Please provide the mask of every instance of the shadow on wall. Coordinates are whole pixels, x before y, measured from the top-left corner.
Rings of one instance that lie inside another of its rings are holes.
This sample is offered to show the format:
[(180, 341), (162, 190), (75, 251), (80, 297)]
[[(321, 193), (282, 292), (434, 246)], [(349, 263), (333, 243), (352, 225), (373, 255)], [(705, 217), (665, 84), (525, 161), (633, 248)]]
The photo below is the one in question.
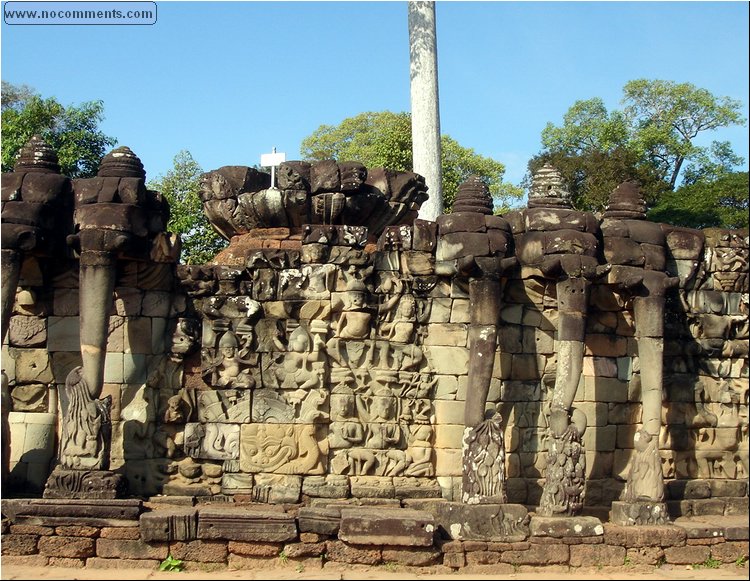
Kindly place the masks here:
[(10, 439), (10, 470), (8, 482), (3, 482), (3, 489), (7, 485), (9, 490), (18, 493), (39, 495), (43, 492), (45, 484), (52, 468), (56, 451), (56, 435), (57, 415), (53, 413), (40, 413), (10, 412), (8, 416)]

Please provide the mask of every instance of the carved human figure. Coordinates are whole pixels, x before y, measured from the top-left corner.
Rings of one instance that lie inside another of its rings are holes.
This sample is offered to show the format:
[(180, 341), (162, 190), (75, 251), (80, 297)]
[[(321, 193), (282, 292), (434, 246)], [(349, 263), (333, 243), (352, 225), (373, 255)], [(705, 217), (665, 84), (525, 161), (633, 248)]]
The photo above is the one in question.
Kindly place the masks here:
[(413, 295), (409, 294), (403, 294), (398, 304), (393, 321), (384, 325), (385, 334), (388, 340), (392, 343), (407, 344), (413, 342), (416, 325), (416, 303)]
[(239, 353), (239, 344), (236, 336), (230, 329), (224, 333), (219, 341), (218, 352), (218, 356), (212, 364), (213, 374), (212, 384), (218, 387), (251, 388), (255, 386), (255, 381), (249, 371), (248, 366), (252, 364), (252, 361), (242, 358)]
[(347, 286), (346, 296), (344, 308), (341, 314), (335, 330), (335, 335), (342, 339), (365, 339), (370, 337), (371, 331), (370, 322), (373, 315), (366, 306), (367, 289), (364, 283), (359, 280), (353, 280)]
[(402, 406), (400, 420), (422, 424), (429, 423), (432, 411), (431, 400), (431, 395), (433, 388), (437, 385), (438, 377), (434, 377), (427, 373), (411, 373), (411, 377), (408, 382), (403, 385), (399, 394), (402, 402)]
[(406, 449), (407, 465), (404, 471), (404, 476), (423, 477), (429, 477), (434, 475), (434, 467), (432, 463), (432, 426), (428, 424), (415, 424), (410, 427), (410, 432), (407, 450)]
[(287, 350), (284, 354), (277, 374), (283, 388), (296, 388), (305, 390), (317, 387), (322, 387), (325, 371), (323, 364), (323, 353), (326, 347), (325, 343), (319, 333), (314, 333), (311, 337), (303, 326), (299, 326), (291, 333)]
[(163, 419), (164, 423), (170, 423), (177, 424), (186, 422), (189, 411), (188, 405), (181, 393), (179, 393), (168, 398), (166, 408), (164, 412)]
[(345, 456), (348, 462), (347, 470), (350, 475), (371, 475), (376, 465), (377, 461), (374, 451), (367, 448), (353, 448), (345, 451)]
[(358, 416), (356, 400), (357, 396), (350, 390), (347, 392), (341, 391), (335, 394), (335, 400), (332, 395), (332, 421), (330, 425), (328, 438), (331, 449), (349, 448), (364, 444), (365, 436), (364, 426)]

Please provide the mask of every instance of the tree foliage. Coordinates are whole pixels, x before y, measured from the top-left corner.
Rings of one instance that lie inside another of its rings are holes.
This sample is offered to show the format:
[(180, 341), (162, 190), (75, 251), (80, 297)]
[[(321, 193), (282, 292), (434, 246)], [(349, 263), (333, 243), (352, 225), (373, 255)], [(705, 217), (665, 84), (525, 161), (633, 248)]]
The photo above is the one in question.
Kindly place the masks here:
[(648, 204), (654, 204), (669, 187), (659, 177), (651, 166), (638, 163), (637, 155), (623, 147), (619, 147), (607, 152), (593, 150), (589, 152), (574, 154), (559, 152), (539, 154), (529, 162), (529, 171), (523, 183), (527, 187), (531, 186), (531, 175), (545, 164), (549, 163), (559, 170), (569, 188), (573, 205), (582, 211), (601, 212), (606, 206), (610, 194), (622, 181), (635, 180), (641, 184), (644, 197)]
[[(367, 112), (345, 119), (338, 125), (322, 125), (302, 141), (300, 149), (302, 158), (311, 161), (334, 159), (341, 161), (357, 161), (368, 167), (384, 167), (395, 170), (413, 171), (412, 155), (411, 118), (409, 113), (378, 112)], [(441, 137), (444, 205), (447, 211), (452, 205), (459, 185), (472, 175), (477, 175), (486, 180), (497, 206), (508, 208), (515, 200), (522, 197), (523, 191), (519, 188), (502, 181), (506, 166), (496, 160), (477, 154), (473, 149), (464, 147), (447, 135)]]
[(640, 181), (646, 202), (654, 206), (682, 180), (685, 185), (698, 182), (711, 183), (744, 162), (726, 142), (716, 142), (708, 147), (697, 146), (694, 139), (700, 134), (724, 127), (744, 125), (746, 121), (740, 114), (741, 103), (727, 97), (718, 97), (689, 83), (677, 83), (669, 81), (640, 79), (627, 82), (623, 89), (622, 110), (609, 111), (599, 97), (575, 102), (565, 114), (561, 127), (549, 122), (541, 134), (543, 150), (530, 161), (524, 185), (529, 186), (531, 174), (546, 161), (555, 165), (568, 180), (576, 207), (592, 211), (602, 211), (610, 193), (621, 181), (632, 179)]
[(671, 81), (638, 79), (625, 84), (624, 95), (625, 114), (633, 130), (632, 138), (634, 147), (662, 172), (671, 189), (675, 188), (679, 174), (684, 163), (698, 156), (706, 150), (695, 145), (693, 139), (703, 132), (739, 124), (743, 126), (746, 121), (740, 113), (742, 103), (728, 97), (716, 97), (708, 91), (688, 83), (676, 83)]
[(15, 85), (3, 80), (1, 84), (1, 101), (2, 111), (9, 107), (14, 107), (27, 101), (35, 94), (33, 89), (27, 85)]
[(204, 214), (200, 197), (200, 181), (203, 171), (188, 150), (182, 150), (173, 158), (173, 167), (163, 175), (148, 183), (148, 187), (161, 192), (170, 204), (170, 218), (167, 230), (180, 234), (182, 245), (181, 262), (188, 264), (204, 264), (210, 262), (220, 250), (226, 246), (226, 242), (212, 227)]
[(54, 98), (43, 98), (24, 85), (19, 87), (3, 81), (2, 88), (2, 172), (12, 171), (17, 153), (33, 135), (38, 134), (57, 152), (62, 173), (74, 178), (92, 177), (96, 175), (101, 158), (116, 142), (115, 138), (105, 135), (98, 127), (103, 119), (104, 107), (102, 101), (92, 101), (66, 107), (62, 105)]
[(666, 193), (657, 206), (649, 211), (648, 218), (654, 221), (694, 228), (720, 227), (725, 228), (748, 228), (748, 202), (750, 195), (748, 172), (731, 172), (723, 175), (712, 181), (700, 181), (682, 186), (676, 190)]

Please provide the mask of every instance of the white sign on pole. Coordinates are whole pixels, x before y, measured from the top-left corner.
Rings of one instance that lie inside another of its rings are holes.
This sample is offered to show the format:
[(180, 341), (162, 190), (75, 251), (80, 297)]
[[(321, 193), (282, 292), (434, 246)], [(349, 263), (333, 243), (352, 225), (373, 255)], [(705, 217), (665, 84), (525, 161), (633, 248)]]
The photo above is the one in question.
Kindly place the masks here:
[(262, 154), (260, 160), (260, 165), (264, 167), (272, 167), (277, 166), (286, 161), (286, 157), (285, 153), (275, 153)]
[(275, 146), (270, 154), (261, 154), (260, 161), (260, 165), (263, 167), (271, 167), (271, 188), (275, 188), (275, 167), (286, 161), (286, 154), (282, 152), (277, 154)]

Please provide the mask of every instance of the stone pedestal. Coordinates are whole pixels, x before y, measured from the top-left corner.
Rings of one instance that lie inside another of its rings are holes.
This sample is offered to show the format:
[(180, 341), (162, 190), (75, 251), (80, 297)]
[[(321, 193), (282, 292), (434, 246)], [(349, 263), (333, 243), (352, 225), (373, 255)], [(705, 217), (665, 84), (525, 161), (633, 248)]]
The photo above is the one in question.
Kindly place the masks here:
[(601, 522), (598, 518), (590, 516), (535, 516), (531, 518), (529, 527), (531, 536), (559, 538), (568, 537), (589, 537), (602, 536), (604, 533), (604, 528)]
[(670, 521), (666, 503), (662, 502), (648, 501), (614, 501), (611, 506), (610, 519), (611, 523), (625, 526), (644, 525), (663, 525), (670, 524)]
[(52, 473), (47, 481), (42, 497), (50, 499), (116, 499), (124, 494), (126, 487), (125, 478), (120, 474), (103, 470), (76, 470), (57, 467)]
[(435, 520), (435, 524), (439, 531), (453, 540), (481, 540), (497, 542), (517, 542), (525, 540), (529, 535), (529, 519), (528, 510), (523, 505), (510, 503), (480, 504), (467, 504), (436, 499), (413, 499), (408, 501), (407, 507), (431, 513)]

